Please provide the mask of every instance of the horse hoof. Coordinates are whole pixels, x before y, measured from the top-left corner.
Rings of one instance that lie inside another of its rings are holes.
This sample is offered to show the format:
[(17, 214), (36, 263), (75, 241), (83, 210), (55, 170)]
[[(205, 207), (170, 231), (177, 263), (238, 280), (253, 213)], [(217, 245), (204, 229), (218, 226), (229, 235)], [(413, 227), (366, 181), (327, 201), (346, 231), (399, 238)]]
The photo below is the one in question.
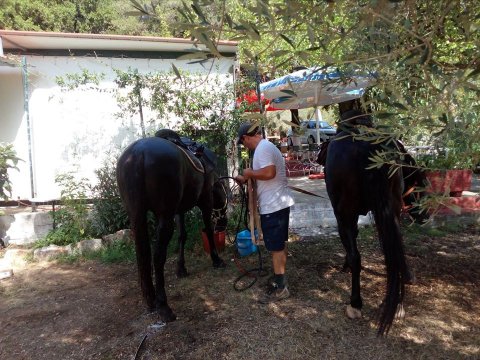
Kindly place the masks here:
[(417, 281), (415, 274), (414, 274), (411, 272), (407, 272), (407, 274), (404, 281), (406, 285), (414, 285)]
[(395, 319), (400, 320), (405, 318), (405, 312), (404, 308), (402, 304), (399, 304), (396, 311), (395, 315)]
[(353, 319), (357, 319), (362, 317), (362, 315), (361, 310), (354, 308), (350, 305), (348, 305), (345, 312), (348, 318)]
[(216, 269), (224, 268), (226, 267), (226, 263), (221, 259), (219, 258), (218, 260), (213, 262), (213, 267)]
[(162, 321), (163, 320), (165, 322), (171, 322), (176, 320), (176, 316), (170, 308), (163, 308), (158, 310), (158, 313)]

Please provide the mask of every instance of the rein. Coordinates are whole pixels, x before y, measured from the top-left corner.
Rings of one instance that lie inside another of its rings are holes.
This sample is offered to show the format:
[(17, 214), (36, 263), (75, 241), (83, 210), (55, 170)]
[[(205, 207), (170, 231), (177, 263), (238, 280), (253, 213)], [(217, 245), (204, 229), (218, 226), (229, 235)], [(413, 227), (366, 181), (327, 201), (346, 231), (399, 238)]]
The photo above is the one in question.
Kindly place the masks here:
[(224, 178), (222, 177), (215, 181), (214, 186), (216, 183), (220, 183), (225, 196), (224, 198), (225, 198), (223, 205), (221, 208), (212, 208), (212, 222), (213, 220), (216, 224), (216, 221), (221, 218), (223, 213), (225, 213), (226, 210), (228, 206), (228, 195), (224, 184), (221, 180)]
[(291, 186), (287, 186), (291, 189), (295, 191), (309, 195), (326, 199), (330, 199), (327, 197), (325, 197), (311, 192), (297, 187)]

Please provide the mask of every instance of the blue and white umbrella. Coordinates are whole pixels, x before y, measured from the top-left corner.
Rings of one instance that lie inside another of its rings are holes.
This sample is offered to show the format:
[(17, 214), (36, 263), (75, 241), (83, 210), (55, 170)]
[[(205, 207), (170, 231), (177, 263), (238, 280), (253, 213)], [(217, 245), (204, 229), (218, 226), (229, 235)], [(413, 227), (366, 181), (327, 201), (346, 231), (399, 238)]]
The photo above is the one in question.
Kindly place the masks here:
[(299, 70), (279, 78), (260, 84), (260, 91), (265, 98), (271, 100), (271, 106), (278, 109), (300, 109), (314, 107), (316, 108), (317, 132), (317, 142), (320, 138), (320, 134), (319, 123), (322, 119), (321, 113), (319, 107), (359, 98), (365, 93), (366, 88), (375, 82), (375, 74), (355, 72), (351, 74), (343, 74), (337, 71), (329, 70), (322, 70), (319, 68), (307, 68), (309, 69)]
[(273, 107), (281, 109), (299, 109), (334, 104), (361, 97), (364, 93), (367, 87), (373, 84), (375, 80), (374, 74), (356, 72), (349, 75), (341, 73), (337, 71), (326, 71), (315, 68), (302, 69), (279, 78), (260, 84), (260, 91), (266, 99), (271, 100)]

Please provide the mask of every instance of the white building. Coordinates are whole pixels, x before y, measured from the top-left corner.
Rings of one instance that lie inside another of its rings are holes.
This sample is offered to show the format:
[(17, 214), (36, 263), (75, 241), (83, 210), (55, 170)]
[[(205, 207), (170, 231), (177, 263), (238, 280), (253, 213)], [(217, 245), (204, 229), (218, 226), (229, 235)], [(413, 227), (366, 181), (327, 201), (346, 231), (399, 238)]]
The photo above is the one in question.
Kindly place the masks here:
[[(171, 70), (173, 62), (177, 68), (192, 73), (217, 75), (225, 82), (234, 82), (233, 70), (237, 49), (237, 42), (221, 41), (218, 47), (224, 58), (188, 64), (193, 60), (178, 60), (179, 56), (186, 54), (195, 48), (202, 49), (193, 42), (185, 39), (107, 35), (34, 32), (0, 30), (0, 141), (14, 144), (17, 156), (23, 160), (19, 165), (19, 171), (9, 172), (13, 190), (12, 199), (43, 199), (58, 198), (60, 194), (55, 181), (55, 176), (78, 167), (81, 176), (90, 179), (94, 178), (94, 170), (99, 168), (109, 151), (121, 149), (140, 136), (139, 119), (133, 119), (127, 124), (114, 116), (119, 110), (115, 95), (110, 90), (114, 88), (115, 69), (126, 71), (130, 68), (146, 73)], [(90, 73), (103, 74), (97, 89), (77, 89), (65, 92), (57, 85), (56, 77), (82, 73), (84, 69)]]

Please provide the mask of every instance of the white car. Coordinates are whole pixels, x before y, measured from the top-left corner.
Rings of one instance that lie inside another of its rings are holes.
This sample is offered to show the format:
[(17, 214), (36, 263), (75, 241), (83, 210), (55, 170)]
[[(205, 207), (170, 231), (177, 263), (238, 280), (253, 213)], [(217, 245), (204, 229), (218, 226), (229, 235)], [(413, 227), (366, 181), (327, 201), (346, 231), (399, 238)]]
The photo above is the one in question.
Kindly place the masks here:
[[(336, 134), (336, 128), (324, 121), (319, 121), (319, 128), (320, 142), (317, 141), (317, 131), (316, 127), (317, 121), (313, 119), (313, 120), (302, 121), (300, 124), (299, 134), (300, 140), (302, 144), (309, 144), (320, 143), (325, 141), (332, 137)], [(288, 145), (294, 145), (290, 137), (294, 134), (290, 128), (287, 133), (288, 139)]]

